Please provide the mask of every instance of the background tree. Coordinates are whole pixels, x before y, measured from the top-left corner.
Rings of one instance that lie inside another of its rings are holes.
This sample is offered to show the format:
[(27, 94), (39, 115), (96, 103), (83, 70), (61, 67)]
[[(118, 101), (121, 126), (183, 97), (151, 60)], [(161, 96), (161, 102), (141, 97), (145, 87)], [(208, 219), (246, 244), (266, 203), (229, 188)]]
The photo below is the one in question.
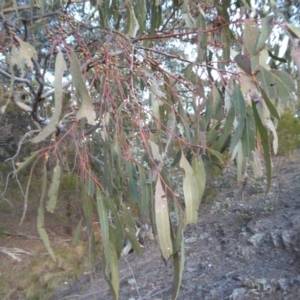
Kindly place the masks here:
[[(62, 174), (74, 170), (83, 183), (81, 201), (85, 216), (92, 261), (95, 245), (93, 222), (99, 221), (103, 239), (103, 273), (116, 300), (119, 293), (118, 264), (125, 238), (138, 254), (141, 250), (135, 226), (142, 228), (150, 224), (165, 260), (174, 259), (174, 280), (173, 299), (177, 299), (184, 263), (184, 248), (183, 231), (188, 224), (197, 222), (198, 209), (204, 192), (207, 171), (211, 164), (223, 168), (225, 164), (222, 152), (229, 151), (232, 160), (236, 160), (238, 181), (242, 181), (247, 170), (251, 165), (255, 176), (262, 176), (261, 161), (263, 157), (269, 189), (271, 181), (271, 151), (269, 135), (273, 136), (272, 149), (275, 154), (278, 147), (276, 124), (285, 107), (296, 104), (295, 65), (300, 67), (299, 48), (300, 29), (289, 22), (298, 23), (292, 12), (300, 9), (295, 1), (287, 10), (282, 1), (262, 3), (258, 0), (256, 6), (251, 6), (250, 1), (187, 1), (132, 0), (122, 1), (2, 1), (0, 20), (0, 64), (2, 113), (11, 119), (17, 114), (24, 125), (15, 148), (15, 155), (9, 159), (14, 165), (14, 177), (29, 166), (32, 174), (38, 164), (43, 170), (40, 204), (38, 215), (38, 230), (51, 256), (55, 260), (44, 224), (44, 207), (54, 213)], [(32, 152), (25, 158), (21, 151), (25, 141), (31, 141), (25, 145)], [(73, 241), (77, 239), (83, 223), (79, 222)], [(51, 185), (47, 186), (47, 172), (52, 176)], [(25, 208), (21, 222), (27, 214)]]

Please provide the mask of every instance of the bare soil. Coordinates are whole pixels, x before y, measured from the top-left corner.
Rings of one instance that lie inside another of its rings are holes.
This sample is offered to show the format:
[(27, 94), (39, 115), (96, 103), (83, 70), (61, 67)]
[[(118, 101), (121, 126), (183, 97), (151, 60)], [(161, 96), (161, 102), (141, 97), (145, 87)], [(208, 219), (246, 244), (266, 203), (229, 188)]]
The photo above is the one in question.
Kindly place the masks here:
[[(209, 180), (204, 201), (199, 211), (199, 222), (187, 228), (184, 239), (186, 246), (185, 255), (186, 259), (182, 285), (178, 299), (183, 300), (212, 300), (227, 299), (231, 300), (256, 299), (282, 299), (289, 300), (300, 299), (300, 152), (288, 157), (274, 158), (274, 171), (271, 191), (265, 196), (266, 179), (256, 179), (249, 177), (246, 183), (236, 186), (234, 168), (230, 167), (216, 180)], [(7, 294), (1, 299), (81, 299), (96, 299), (107, 300), (112, 299), (108, 286), (102, 276), (100, 262), (95, 273), (72, 277), (69, 273), (74, 272), (62, 258), (61, 270), (65, 275), (64, 284), (55, 286), (55, 292), (44, 294), (40, 293), (37, 298), (32, 298), (30, 292), (24, 293), (25, 288), (19, 287), (13, 278), (19, 276), (12, 271), (20, 266), (21, 271), (27, 266), (29, 274), (32, 269), (32, 261), (42, 256), (32, 258), (41, 250), (39, 239), (6, 236), (0, 240), (2, 247), (19, 247), (27, 251), (31, 250), (34, 255), (24, 255), (22, 262), (17, 262), (0, 252), (0, 293), (2, 276), (8, 276), (11, 280), (8, 284), (15, 283), (15, 290), (11, 284)], [(148, 240), (140, 257), (133, 253), (120, 260), (120, 300), (166, 300), (171, 299), (173, 274), (172, 260), (165, 266), (154, 240)], [(57, 249), (71, 249), (68, 242), (59, 237)], [(74, 265), (83, 259), (82, 254), (72, 260)], [(27, 235), (38, 237), (36, 233), (23, 228)], [(36, 226), (34, 217), (31, 226)], [(50, 262), (46, 263), (51, 271)], [(18, 240), (24, 241), (19, 246)], [(25, 246), (30, 241), (30, 247)], [(2, 212), (0, 218), (2, 224)]]

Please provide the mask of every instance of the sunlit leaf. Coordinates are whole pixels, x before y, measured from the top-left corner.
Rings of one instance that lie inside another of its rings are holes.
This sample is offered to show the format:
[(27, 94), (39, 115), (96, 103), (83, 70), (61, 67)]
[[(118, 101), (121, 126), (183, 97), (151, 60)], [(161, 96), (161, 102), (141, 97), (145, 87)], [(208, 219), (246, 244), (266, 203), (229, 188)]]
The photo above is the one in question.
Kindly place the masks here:
[(23, 41), (16, 36), (16, 40), (17, 39), (19, 44), (19, 48), (13, 45), (12, 47), (11, 58), (11, 63), (19, 68), (21, 72), (21, 77), (24, 77), (25, 73), (26, 69), (25, 71), (26, 66), (32, 70), (33, 70), (33, 64), (32, 59), (37, 59), (37, 54), (36, 50), (32, 45), (28, 43)]
[(198, 194), (199, 200), (199, 204), (201, 203), (205, 188), (206, 182), (206, 173), (204, 163), (201, 157), (202, 156), (198, 156), (194, 155), (193, 158), (192, 163), (193, 173), (195, 177), (198, 186), (198, 190), (199, 196)]
[(265, 43), (265, 42), (269, 37), (272, 31), (273, 27), (273, 16), (268, 16), (266, 17), (261, 19), (260, 33), (258, 38), (256, 46), (256, 50), (257, 52), (262, 48)]
[(268, 192), (271, 186), (272, 168), (271, 158), (270, 151), (268, 133), (261, 120), (257, 110), (256, 106), (258, 105), (253, 102), (252, 103), (253, 110), (255, 122), (260, 135), (261, 143), (263, 148), (265, 163), (267, 178), (267, 191), (265, 192)]
[(255, 55), (257, 51), (256, 52), (256, 47), (259, 34), (259, 30), (256, 21), (251, 19), (245, 19), (244, 22), (244, 44), (247, 51), (246, 55), (247, 54), (251, 55)]
[(195, 178), (192, 167), (191, 166), (184, 155), (182, 153), (181, 157), (180, 164), (179, 164), (182, 169), (184, 169), (185, 175), (184, 174), (183, 185), (183, 190), (185, 205), (185, 218), (186, 224), (195, 223), (197, 222), (198, 218), (198, 210), (200, 203), (201, 199), (199, 197), (199, 193), (198, 184)]
[(96, 114), (91, 99), (84, 81), (82, 77), (82, 73), (80, 67), (79, 62), (74, 52), (75, 51), (71, 51), (70, 58), (70, 72), (72, 76), (74, 86), (78, 95), (82, 102), (80, 108), (77, 113), (76, 116), (78, 120), (83, 119), (81, 118), (86, 118), (88, 123), (92, 125), (96, 124)]
[(126, 4), (128, 13), (127, 12), (128, 17), (127, 22), (127, 35), (132, 38), (135, 38), (138, 30), (139, 28), (140, 27), (134, 11), (132, 4), (130, 0), (126, 0)]
[(255, 132), (256, 134), (255, 127), (255, 123), (252, 115), (248, 113), (247, 113), (246, 117), (244, 130), (241, 138), (242, 146), (242, 152), (244, 157), (252, 158), (252, 154), (255, 148)]
[(221, 151), (223, 148), (225, 143), (231, 135), (233, 123), (234, 121), (235, 115), (233, 107), (232, 106), (228, 113), (225, 124), (222, 130), (221, 134), (218, 139), (216, 146), (213, 148), (217, 151), (221, 152)]
[(161, 181), (159, 177), (158, 177), (155, 190), (155, 213), (156, 225), (159, 230), (157, 232), (160, 249), (163, 257), (167, 260), (172, 254), (173, 250), (171, 238), (170, 233), (170, 227), (169, 214), (167, 198), (164, 190), (163, 189)]
[(112, 215), (114, 218), (114, 222), (113, 226), (110, 226), (110, 230), (114, 233), (110, 235), (110, 239), (114, 241), (114, 244), (116, 248), (117, 255), (118, 259), (121, 255), (121, 254), (123, 247), (124, 239), (123, 230), (123, 226), (121, 222), (119, 214), (115, 205), (115, 203), (112, 198), (105, 196), (107, 195), (102, 194), (102, 198), (105, 202)]
[(232, 135), (230, 150), (232, 151), (237, 144), (241, 137), (244, 130), (245, 123), (246, 109), (245, 100), (243, 96), (239, 86), (237, 85), (236, 85), (233, 92), (232, 99), (233, 107), (234, 109), (237, 122), (235, 126), (235, 128), (233, 136)]
[(180, 252), (178, 251), (173, 255), (174, 265), (174, 277), (173, 281), (172, 300), (173, 300), (177, 299), (182, 280), (183, 270), (184, 272), (185, 258), (185, 246), (184, 242), (183, 233), (181, 233), (182, 235), (181, 243), (180, 248)]
[(16, 163), (17, 167), (18, 168), (13, 171), (13, 176), (14, 176), (18, 175), (16, 174), (23, 170), (27, 168), (26, 167), (30, 165), (37, 157), (39, 153), (39, 151), (36, 151), (34, 152), (28, 157), (23, 158), (26, 160), (23, 162), (18, 162)]
[(59, 164), (59, 162), (57, 159), (57, 163), (53, 170), (52, 178), (48, 193), (49, 201), (48, 199), (47, 205), (46, 207), (47, 211), (53, 213), (56, 206), (59, 188), (61, 180), (61, 168)]
[(293, 24), (286, 24), (286, 26), (291, 34), (293, 35), (293, 37), (300, 39), (300, 28)]
[(125, 229), (124, 227), (125, 235), (131, 243), (132, 247), (137, 254), (139, 255), (141, 252), (141, 248), (136, 236), (135, 223), (132, 217), (132, 212), (129, 206), (125, 207), (124, 205), (123, 209), (124, 215), (124, 221)]
[(272, 116), (279, 120), (280, 118), (279, 112), (275, 106), (275, 101), (274, 99), (270, 99), (263, 89), (260, 89), (260, 91), (265, 103), (267, 106)]
[(95, 193), (95, 184), (91, 173), (89, 171), (86, 176), (86, 180), (87, 192), (90, 197), (94, 197)]
[(209, 95), (208, 100), (206, 112), (206, 118), (208, 122), (211, 118), (220, 119), (222, 114), (222, 104), (220, 94), (215, 84), (213, 84), (211, 92)]
[(56, 127), (58, 123), (62, 108), (63, 88), (62, 84), (63, 85), (62, 81), (64, 72), (67, 69), (65, 61), (63, 55), (61, 51), (59, 51), (56, 58), (55, 65), (55, 77), (54, 81), (55, 93), (55, 98), (54, 109), (53, 114), (50, 120), (50, 123), (45, 127), (43, 129), (37, 136), (32, 139), (32, 142), (36, 143), (40, 142), (44, 140), (50, 135), (54, 132), (55, 132), (57, 128)]
[(152, 2), (151, 19), (151, 26), (150, 33), (151, 35), (155, 34), (155, 31), (161, 26), (162, 20), (162, 9), (160, 4), (160, 0), (153, 0)]
[(103, 196), (99, 188), (97, 186), (96, 192), (97, 210), (100, 223), (100, 225), (102, 236), (103, 245), (105, 257), (106, 257), (107, 261), (110, 261), (110, 246), (109, 227), (109, 223), (108, 216), (109, 212), (106, 204), (103, 198)]
[(257, 75), (256, 74), (256, 79), (260, 82), (261, 86), (262, 87), (269, 98), (276, 98), (276, 82), (274, 81), (274, 77), (272, 73), (272, 72), (269, 71), (262, 67), (261, 66)]
[(47, 165), (46, 167), (47, 160), (45, 159), (43, 163), (43, 167), (42, 186), (41, 190), (40, 203), (38, 208), (37, 225), (37, 229), (40, 236), (46, 248), (52, 259), (56, 262), (55, 254), (54, 253), (50, 245), (50, 243), (48, 235), (44, 227), (45, 227), (44, 216), (44, 199), (46, 191), (47, 179)]
[(295, 94), (295, 85), (291, 76), (287, 73), (283, 71), (275, 70), (271, 72), (275, 81), (275, 86), (278, 96), (284, 105), (287, 105), (290, 101), (294, 99), (295, 97), (294, 92)]

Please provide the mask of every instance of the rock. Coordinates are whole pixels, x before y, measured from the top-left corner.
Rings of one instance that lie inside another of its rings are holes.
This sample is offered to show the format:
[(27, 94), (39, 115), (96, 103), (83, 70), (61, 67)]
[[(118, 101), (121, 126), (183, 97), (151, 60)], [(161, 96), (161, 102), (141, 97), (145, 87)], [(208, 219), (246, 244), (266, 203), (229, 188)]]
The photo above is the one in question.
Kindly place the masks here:
[(185, 238), (185, 243), (189, 244), (187, 243), (193, 243), (197, 241), (197, 237), (191, 237), (186, 239)]
[(257, 233), (255, 234), (251, 237), (248, 239), (248, 242), (255, 246), (257, 246), (263, 241), (265, 234), (263, 233)]
[(230, 300), (241, 300), (245, 299), (246, 295), (247, 297), (246, 292), (247, 292), (245, 288), (238, 288), (234, 289), (232, 293), (229, 297)]

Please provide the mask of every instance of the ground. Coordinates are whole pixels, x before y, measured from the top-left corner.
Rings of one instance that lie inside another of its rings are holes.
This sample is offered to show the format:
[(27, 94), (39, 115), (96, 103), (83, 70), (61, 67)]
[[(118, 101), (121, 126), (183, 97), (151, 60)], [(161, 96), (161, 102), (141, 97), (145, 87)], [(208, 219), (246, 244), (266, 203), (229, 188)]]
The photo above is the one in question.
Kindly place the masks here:
[[(230, 165), (217, 180), (209, 180), (204, 201), (199, 210), (199, 222), (188, 227), (185, 233), (185, 266), (182, 285), (178, 299), (182, 300), (221, 299), (239, 300), (250, 299), (299, 299), (300, 287), (300, 152), (287, 157), (274, 158), (274, 170), (271, 191), (265, 196), (266, 179), (249, 178), (244, 184), (236, 186), (234, 167)], [(101, 262), (97, 267), (96, 273), (81, 275), (80, 271), (84, 270), (84, 245), (71, 248), (70, 239), (58, 233), (52, 236), (55, 251), (65, 253), (77, 252), (71, 257), (61, 255), (59, 264), (52, 263), (33, 229), (35, 221), (30, 225), (21, 228), (23, 236), (6, 234), (0, 241), (2, 246), (7, 248), (16, 247), (27, 251), (34, 255), (21, 254), (21, 263), (0, 252), (0, 290), (7, 292), (1, 299), (96, 299), (107, 300), (112, 299), (107, 285), (101, 275)], [(145, 247), (140, 257), (133, 252), (120, 260), (120, 300), (144, 299), (163, 300), (171, 299), (173, 270), (172, 261), (165, 265), (161, 258), (154, 240), (145, 241)], [(35, 272), (37, 276), (31, 285), (31, 290), (26, 289), (26, 282), (20, 280), (20, 276), (25, 270), (28, 277)], [(53, 282), (52, 277), (63, 279), (63, 283)], [(32, 289), (40, 289), (39, 294), (34, 296)], [(1, 224), (3, 215), (10, 215), (6, 212), (0, 215)], [(14, 233), (21, 232), (15, 226)], [(15, 223), (19, 221), (15, 216)]]

